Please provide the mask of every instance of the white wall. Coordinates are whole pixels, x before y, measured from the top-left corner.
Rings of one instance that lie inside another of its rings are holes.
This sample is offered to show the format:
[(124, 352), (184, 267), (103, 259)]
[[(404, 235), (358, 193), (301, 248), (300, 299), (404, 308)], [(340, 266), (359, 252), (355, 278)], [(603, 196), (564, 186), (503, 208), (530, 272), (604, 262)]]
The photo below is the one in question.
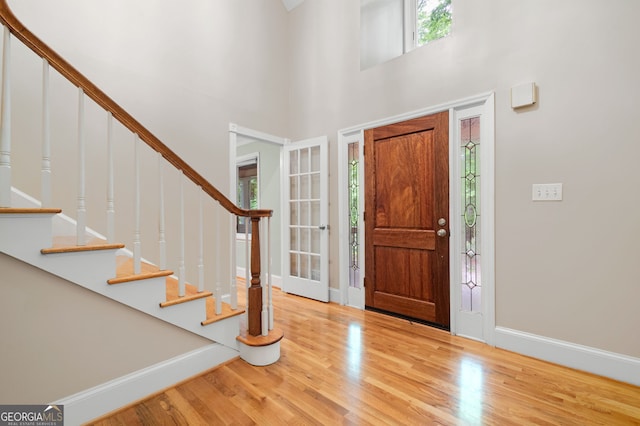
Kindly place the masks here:
[[(290, 63), (292, 71), (290, 133), (292, 140), (327, 133), (334, 143), (338, 129), (490, 91), (496, 92), (496, 318), (500, 326), (628, 355), (639, 357), (640, 289), (637, 275), (640, 195), (635, 174), (640, 151), (634, 124), (640, 108), (640, 57), (634, 54), (640, 30), (635, 21), (640, 11), (640, 3), (622, 0), (604, 3), (593, 0), (550, 1), (458, 0), (453, 1), (454, 25), (450, 36), (383, 64), (359, 71), (359, 2), (307, 1), (290, 13), (292, 41)], [(539, 86), (539, 102), (535, 107), (516, 113), (509, 106), (509, 87), (532, 80)], [(563, 182), (565, 199), (559, 203), (532, 203), (531, 184)], [(337, 193), (337, 149), (330, 149), (332, 201)], [(338, 287), (338, 261), (331, 263), (331, 287)], [(331, 222), (338, 220), (337, 202), (331, 202)], [(337, 235), (332, 233), (331, 253), (338, 253)]]
[(360, 65), (362, 70), (381, 63), (401, 55), (404, 50), (404, 0), (361, 0), (360, 17)]

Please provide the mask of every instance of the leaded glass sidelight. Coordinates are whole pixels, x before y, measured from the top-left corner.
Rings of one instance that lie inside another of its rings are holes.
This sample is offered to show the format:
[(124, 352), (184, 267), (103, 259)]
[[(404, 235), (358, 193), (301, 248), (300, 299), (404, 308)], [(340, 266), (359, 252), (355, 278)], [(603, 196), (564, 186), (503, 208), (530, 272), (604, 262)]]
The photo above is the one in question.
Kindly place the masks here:
[(349, 227), (349, 254), (350, 258), (349, 265), (349, 286), (359, 288), (360, 286), (360, 276), (359, 253), (360, 246), (359, 241), (359, 190), (359, 142), (355, 142), (348, 145), (348, 187)]
[(463, 250), (461, 254), (462, 275), (461, 290), (461, 307), (463, 311), (477, 312), (481, 311), (481, 283), (480, 223), (480, 117), (472, 117), (460, 121), (461, 164), (462, 212), (461, 218), (462, 244)]

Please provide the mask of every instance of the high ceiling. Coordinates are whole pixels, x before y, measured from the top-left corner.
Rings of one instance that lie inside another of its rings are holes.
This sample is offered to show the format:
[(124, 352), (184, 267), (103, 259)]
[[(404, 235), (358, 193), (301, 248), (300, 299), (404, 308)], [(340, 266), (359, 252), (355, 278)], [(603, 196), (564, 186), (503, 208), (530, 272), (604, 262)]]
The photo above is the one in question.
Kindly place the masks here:
[(288, 12), (289, 11), (290, 11), (302, 3), (305, 0), (282, 0), (283, 3)]

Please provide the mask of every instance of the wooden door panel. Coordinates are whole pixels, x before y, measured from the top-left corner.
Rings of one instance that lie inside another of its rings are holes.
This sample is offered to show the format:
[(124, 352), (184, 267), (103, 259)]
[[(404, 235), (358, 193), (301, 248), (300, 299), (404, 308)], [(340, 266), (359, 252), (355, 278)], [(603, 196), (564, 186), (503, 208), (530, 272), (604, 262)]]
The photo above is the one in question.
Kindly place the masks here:
[(432, 230), (416, 230), (412, 229), (408, 230), (402, 229), (375, 229), (373, 236), (373, 246), (384, 246), (410, 248), (428, 250), (435, 250), (436, 233)]
[(436, 306), (433, 302), (417, 301), (415, 299), (384, 293), (377, 294), (376, 303), (376, 309), (378, 309), (394, 313), (421, 320), (435, 323), (437, 322), (436, 313)]
[(384, 310), (422, 320), (436, 323), (434, 297), (431, 286), (422, 285), (428, 282), (433, 273), (432, 266), (432, 254), (423, 250), (403, 249), (392, 247), (376, 247), (376, 287), (374, 295), (375, 308)]
[[(448, 120), (448, 112), (444, 112), (423, 117), (420, 117), (405, 121), (391, 124), (373, 129), (371, 129), (373, 139), (377, 140), (411, 134), (425, 130), (434, 129), (442, 124), (441, 122), (442, 114), (444, 114)], [(447, 123), (447, 132), (448, 130), (448, 122)]]
[(395, 294), (400, 296), (416, 298), (427, 301), (434, 301), (429, 287), (420, 284), (431, 276), (432, 270), (428, 252), (421, 250), (404, 249), (393, 247), (376, 247), (376, 274), (378, 285), (376, 288), (376, 292)]
[[(411, 134), (376, 142), (376, 161), (375, 165), (376, 175), (375, 187), (377, 192), (376, 213), (376, 228), (402, 228), (425, 229), (432, 223), (433, 219), (432, 213), (428, 207), (434, 204), (434, 193), (428, 189), (433, 187), (434, 179), (433, 172), (426, 175), (422, 172), (428, 164), (433, 162), (433, 145), (430, 135)], [(412, 161), (405, 161), (408, 157)], [(413, 208), (406, 208), (409, 204)]]
[[(365, 131), (365, 306), (435, 323), (444, 327), (449, 327), (449, 287), (448, 196), (448, 113), (445, 112)], [(446, 221), (445, 225), (437, 224), (440, 217)], [(444, 230), (444, 236), (437, 235), (439, 230)]]

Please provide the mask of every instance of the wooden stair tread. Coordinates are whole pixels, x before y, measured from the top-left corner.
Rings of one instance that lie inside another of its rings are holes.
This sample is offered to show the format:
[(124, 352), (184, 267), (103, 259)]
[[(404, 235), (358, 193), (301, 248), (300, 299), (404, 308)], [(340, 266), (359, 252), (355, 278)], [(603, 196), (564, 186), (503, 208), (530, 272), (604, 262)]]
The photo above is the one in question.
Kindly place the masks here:
[(196, 286), (185, 282), (185, 296), (180, 297), (178, 294), (179, 292), (179, 283), (176, 278), (168, 276), (166, 280), (166, 301), (160, 303), (160, 307), (166, 307), (206, 297), (212, 296), (212, 292), (199, 292)]
[(220, 315), (217, 315), (215, 311), (215, 298), (211, 297), (206, 299), (206, 317), (207, 319), (201, 322), (201, 325), (205, 326), (231, 317), (243, 314), (246, 310), (240, 306), (234, 311), (228, 303), (222, 302), (222, 311)]
[(0, 214), (58, 214), (62, 212), (62, 210), (58, 208), (8, 208), (4, 207), (0, 209)]
[(116, 284), (158, 277), (165, 277), (173, 274), (173, 271), (169, 270), (161, 270), (156, 266), (143, 261), (141, 264), (141, 270), (140, 274), (134, 274), (133, 259), (126, 256), (117, 256), (116, 261), (116, 277), (108, 280), (108, 284)]
[(77, 237), (75, 236), (54, 236), (52, 247), (40, 250), (42, 254), (63, 253), (89, 251), (105, 250), (125, 248), (125, 245), (120, 243), (108, 243), (104, 240), (96, 237), (91, 237), (86, 240), (86, 245), (82, 246), (76, 245)]
[(267, 346), (276, 343), (284, 337), (284, 333), (281, 329), (275, 328), (272, 330), (270, 330), (267, 336), (252, 336), (248, 334), (246, 329), (241, 330), (240, 335), (236, 337), (236, 340), (248, 346), (252, 346), (256, 347), (263, 346)]

